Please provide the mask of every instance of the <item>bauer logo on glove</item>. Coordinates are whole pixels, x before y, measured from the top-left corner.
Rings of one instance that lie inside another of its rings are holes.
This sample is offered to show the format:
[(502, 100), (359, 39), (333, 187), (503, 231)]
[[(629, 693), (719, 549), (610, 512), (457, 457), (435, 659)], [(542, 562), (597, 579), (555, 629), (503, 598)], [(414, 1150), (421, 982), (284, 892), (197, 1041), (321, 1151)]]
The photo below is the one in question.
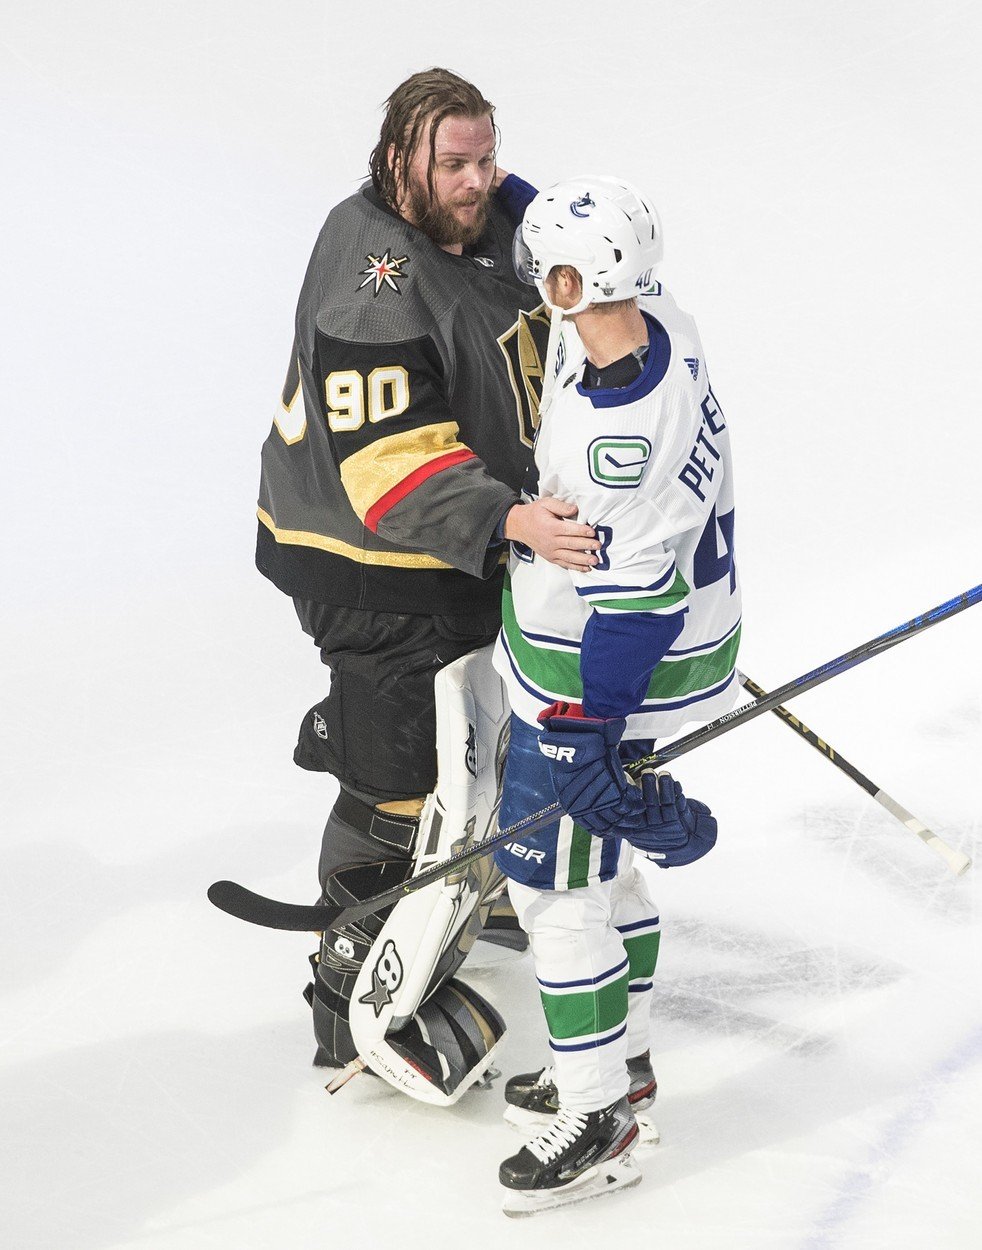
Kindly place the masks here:
[(575, 758), (576, 751), (574, 747), (562, 746), (558, 746), (551, 742), (546, 742), (540, 741), (539, 748), (542, 753), (548, 757), (560, 761), (567, 761), (572, 762)]

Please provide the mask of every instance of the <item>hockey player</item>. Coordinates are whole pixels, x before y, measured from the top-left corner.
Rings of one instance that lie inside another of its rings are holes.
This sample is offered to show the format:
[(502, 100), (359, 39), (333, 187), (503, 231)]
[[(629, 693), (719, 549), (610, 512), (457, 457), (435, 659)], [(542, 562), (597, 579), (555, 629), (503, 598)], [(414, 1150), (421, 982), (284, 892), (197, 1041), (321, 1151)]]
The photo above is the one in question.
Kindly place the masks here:
[(525, 1214), (634, 1184), (641, 1176), (630, 1155), (639, 1135), (634, 1113), (650, 1105), (656, 1093), (647, 1035), (660, 922), (641, 873), (630, 862), (635, 847), (665, 868), (693, 862), (714, 846), (717, 824), (706, 805), (687, 798), (670, 775), (649, 773), (636, 786), (622, 767), (691, 719), (708, 720), (730, 709), (738, 693), (734, 667), (740, 632), (740, 599), (733, 556), (733, 500), (728, 427), (708, 383), (705, 356), (694, 324), (653, 277), (663, 251), (660, 224), (651, 204), (628, 184), (592, 176), (560, 184), (534, 198), (516, 235), (515, 266), (577, 330), (563, 336), (553, 400), (538, 431), (527, 496), (573, 498), (600, 539), (600, 563), (564, 572), (513, 542), (495, 662), (506, 681), (513, 714), (500, 820), (507, 827), (557, 799), (568, 815), (546, 830), (505, 844), (495, 853), (517, 913), (529, 936), (553, 1055), (550, 1067), (509, 1081), (505, 1098), (517, 1107), (552, 1117), (546, 1130), (500, 1166), (507, 1214)]
[[(536, 292), (516, 279), (510, 260), (511, 235), (534, 189), (496, 169), (493, 107), (474, 86), (444, 69), (415, 74), (393, 92), (371, 162), (371, 181), (331, 211), (314, 249), (299, 300), (294, 344), (282, 398), (262, 454), (257, 555), (258, 569), (294, 600), (300, 620), (331, 670), (330, 694), (304, 718), (295, 758), (302, 767), (334, 773), (342, 787), (324, 833), (319, 872), (323, 896), (368, 897), (409, 869), (423, 798), (433, 789), (436, 775), (434, 673), (494, 639), (499, 625), (504, 541), (514, 537), (546, 559), (584, 568), (596, 559), (590, 527), (564, 519), (576, 509), (558, 499), (523, 505), (518, 496), (536, 425), (547, 321)], [(321, 1063), (346, 1064), (356, 1053), (348, 1027), (348, 1006), (365, 934), (325, 935), (311, 996)], [(365, 866), (338, 883), (339, 868)]]

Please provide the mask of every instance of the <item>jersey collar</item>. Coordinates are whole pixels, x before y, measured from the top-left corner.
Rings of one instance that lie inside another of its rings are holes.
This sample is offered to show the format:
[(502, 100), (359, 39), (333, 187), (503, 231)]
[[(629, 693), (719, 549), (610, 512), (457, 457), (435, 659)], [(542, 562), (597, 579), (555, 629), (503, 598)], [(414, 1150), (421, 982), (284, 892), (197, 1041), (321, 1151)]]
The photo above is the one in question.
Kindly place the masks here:
[(665, 377), (671, 361), (671, 343), (667, 331), (654, 317), (642, 310), (642, 315), (648, 327), (649, 348), (644, 367), (638, 376), (626, 387), (589, 389), (583, 386), (582, 381), (577, 382), (576, 388), (580, 395), (589, 399), (594, 408), (609, 408), (629, 405), (649, 395)]

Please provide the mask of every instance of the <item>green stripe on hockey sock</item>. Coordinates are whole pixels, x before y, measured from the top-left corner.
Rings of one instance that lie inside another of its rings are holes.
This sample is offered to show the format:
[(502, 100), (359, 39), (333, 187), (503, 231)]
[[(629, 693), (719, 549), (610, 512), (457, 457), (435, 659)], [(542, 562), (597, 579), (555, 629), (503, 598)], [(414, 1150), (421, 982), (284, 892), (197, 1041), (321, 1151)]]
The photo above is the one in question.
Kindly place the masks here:
[(629, 980), (650, 979), (656, 968), (660, 942), (660, 932), (656, 931), (631, 937), (622, 935), (622, 939), (629, 962)]
[(554, 1040), (584, 1039), (616, 1029), (626, 1021), (628, 1010), (628, 975), (626, 971), (623, 976), (597, 990), (563, 994), (551, 994), (543, 990), (540, 991), (549, 1034)]
[[(565, 652), (537, 646), (523, 636), (515, 616), (512, 596), (507, 581), (502, 600), (503, 627), (508, 646), (521, 673), (544, 692), (573, 701), (581, 701), (583, 696), (579, 651)], [(668, 700), (682, 697), (717, 686), (732, 672), (738, 651), (741, 632), (739, 626), (731, 636), (712, 651), (678, 660), (664, 660), (658, 664), (652, 676), (646, 696), (647, 700)]]
[(592, 848), (593, 835), (574, 823), (572, 834), (567, 879), (566, 885), (568, 889), (583, 888), (589, 884), (590, 857)]

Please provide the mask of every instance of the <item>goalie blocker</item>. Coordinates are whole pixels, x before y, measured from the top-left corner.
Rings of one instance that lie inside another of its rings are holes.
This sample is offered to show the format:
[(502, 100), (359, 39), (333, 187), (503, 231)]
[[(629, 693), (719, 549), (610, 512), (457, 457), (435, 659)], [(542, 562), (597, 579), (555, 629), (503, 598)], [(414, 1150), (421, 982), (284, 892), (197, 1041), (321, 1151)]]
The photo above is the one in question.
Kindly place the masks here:
[[(358, 1059), (378, 1076), (410, 1096), (431, 1104), (450, 1105), (485, 1074), (506, 1025), (494, 1007), (455, 975), (485, 923), (505, 881), (489, 857), (476, 860), (460, 872), (408, 895), (384, 911), (323, 934), (319, 955), (313, 957), (315, 980), (306, 993), (314, 1014), (315, 1033), (324, 1058), (344, 1064)], [(340, 812), (353, 829), (394, 852), (391, 857), (337, 869), (324, 882), (324, 901), (345, 906), (397, 885), (460, 850), (496, 833), (499, 780), (507, 745), (508, 711), (502, 684), (491, 664), (490, 646), (451, 663), (435, 675), (438, 781), (418, 820), (381, 813), (350, 796)]]

